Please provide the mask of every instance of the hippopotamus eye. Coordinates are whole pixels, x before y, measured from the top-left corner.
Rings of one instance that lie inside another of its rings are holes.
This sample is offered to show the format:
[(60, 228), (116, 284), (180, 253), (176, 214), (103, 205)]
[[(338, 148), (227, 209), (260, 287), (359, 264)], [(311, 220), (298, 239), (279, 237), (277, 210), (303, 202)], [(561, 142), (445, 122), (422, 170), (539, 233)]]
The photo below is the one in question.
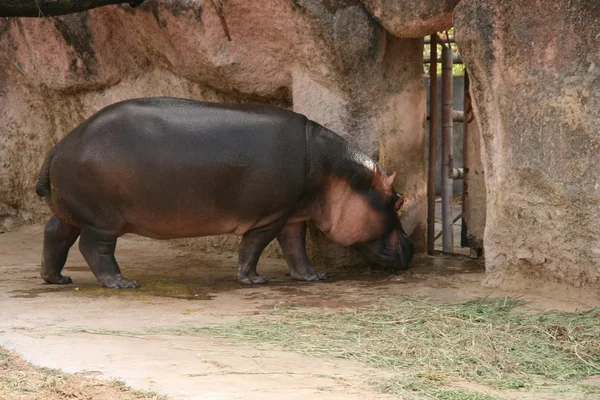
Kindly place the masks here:
[(399, 194), (395, 192), (392, 195), (391, 203), (393, 204), (395, 210), (398, 211), (402, 206), (404, 202), (404, 197)]

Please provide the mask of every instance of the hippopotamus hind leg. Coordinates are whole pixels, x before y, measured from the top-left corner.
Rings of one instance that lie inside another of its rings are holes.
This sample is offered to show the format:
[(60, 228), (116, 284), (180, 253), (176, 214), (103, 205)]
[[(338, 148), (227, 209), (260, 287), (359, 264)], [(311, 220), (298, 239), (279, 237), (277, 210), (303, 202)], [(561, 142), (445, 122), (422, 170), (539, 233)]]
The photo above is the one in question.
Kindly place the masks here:
[(261, 254), (264, 249), (277, 235), (285, 223), (285, 220), (280, 220), (263, 227), (257, 228), (247, 232), (243, 235), (239, 250), (239, 255), (238, 276), (240, 281), (245, 284), (260, 284), (268, 282), (269, 278), (259, 275), (256, 271), (256, 267)]
[(83, 226), (81, 230), (81, 235), (79, 245), (80, 251), (99, 282), (104, 286), (110, 288), (135, 288), (140, 286), (137, 281), (125, 279), (122, 275), (114, 254), (116, 246), (117, 235), (88, 226)]
[(52, 216), (45, 228), (44, 233), (43, 252), (41, 272), (41, 276), (47, 283), (54, 284), (68, 284), (73, 282), (70, 277), (62, 275), (61, 273), (67, 259), (69, 250), (76, 240), (80, 232), (79, 228), (68, 224), (60, 219), (56, 216)]
[(297, 280), (314, 281), (328, 279), (325, 273), (316, 271), (309, 261), (306, 252), (306, 222), (298, 222), (285, 225), (277, 238), (283, 253), (284, 257), (287, 262), (290, 269), (290, 274), (292, 278)]

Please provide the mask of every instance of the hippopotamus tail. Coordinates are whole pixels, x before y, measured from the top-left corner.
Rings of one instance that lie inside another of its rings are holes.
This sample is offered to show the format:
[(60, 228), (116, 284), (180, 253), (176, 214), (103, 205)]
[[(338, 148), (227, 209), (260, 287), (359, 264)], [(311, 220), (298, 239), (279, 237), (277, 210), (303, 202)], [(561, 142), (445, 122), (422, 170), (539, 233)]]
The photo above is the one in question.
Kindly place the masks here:
[(51, 194), (50, 175), (50, 167), (52, 159), (56, 151), (56, 147), (54, 147), (48, 154), (45, 159), (40, 171), (39, 175), (39, 179), (36, 185), (36, 192), (39, 197), (46, 197)]

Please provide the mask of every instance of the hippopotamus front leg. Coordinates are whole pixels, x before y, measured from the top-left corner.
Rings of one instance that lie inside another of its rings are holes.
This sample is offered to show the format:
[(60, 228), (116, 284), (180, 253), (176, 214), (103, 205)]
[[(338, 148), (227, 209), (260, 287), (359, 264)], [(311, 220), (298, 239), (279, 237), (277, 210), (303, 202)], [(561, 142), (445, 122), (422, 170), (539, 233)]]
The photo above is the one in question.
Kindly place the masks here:
[(285, 219), (278, 220), (271, 224), (248, 231), (243, 235), (239, 250), (238, 276), (240, 281), (245, 284), (260, 284), (268, 282), (268, 278), (257, 274), (256, 267), (261, 254), (264, 249), (277, 235), (285, 223)]
[(70, 277), (62, 275), (61, 272), (65, 264), (70, 248), (76, 240), (80, 232), (79, 228), (70, 225), (61, 220), (56, 216), (52, 216), (45, 228), (44, 232), (43, 255), (41, 272), (41, 276), (47, 283), (54, 284), (68, 284), (73, 282)]
[(132, 280), (128, 280), (123, 277), (114, 255), (117, 239), (117, 235), (88, 226), (84, 226), (81, 230), (81, 235), (79, 245), (80, 251), (99, 282), (104, 286), (110, 288), (134, 288), (139, 287), (139, 282)]
[(297, 280), (314, 281), (328, 279), (326, 274), (315, 270), (309, 261), (306, 252), (306, 223), (305, 221), (285, 225), (277, 238), (283, 252), (284, 257), (287, 262), (290, 269), (290, 274), (292, 278)]

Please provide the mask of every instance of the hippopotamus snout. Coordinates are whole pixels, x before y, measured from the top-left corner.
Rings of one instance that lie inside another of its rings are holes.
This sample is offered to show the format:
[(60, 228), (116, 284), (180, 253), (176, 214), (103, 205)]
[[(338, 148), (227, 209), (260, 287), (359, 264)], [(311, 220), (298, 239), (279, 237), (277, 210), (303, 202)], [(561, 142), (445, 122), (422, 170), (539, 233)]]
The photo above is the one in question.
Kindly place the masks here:
[(400, 240), (401, 242), (400, 247), (400, 251), (396, 254), (398, 254), (399, 262), (398, 267), (401, 269), (407, 269), (412, 258), (414, 253), (414, 244), (413, 242), (403, 230)]
[(374, 240), (356, 247), (361, 254), (371, 262), (381, 266), (404, 270), (408, 268), (414, 253), (414, 246), (413, 242), (404, 231), (401, 227), (400, 229), (395, 229), (386, 237)]

